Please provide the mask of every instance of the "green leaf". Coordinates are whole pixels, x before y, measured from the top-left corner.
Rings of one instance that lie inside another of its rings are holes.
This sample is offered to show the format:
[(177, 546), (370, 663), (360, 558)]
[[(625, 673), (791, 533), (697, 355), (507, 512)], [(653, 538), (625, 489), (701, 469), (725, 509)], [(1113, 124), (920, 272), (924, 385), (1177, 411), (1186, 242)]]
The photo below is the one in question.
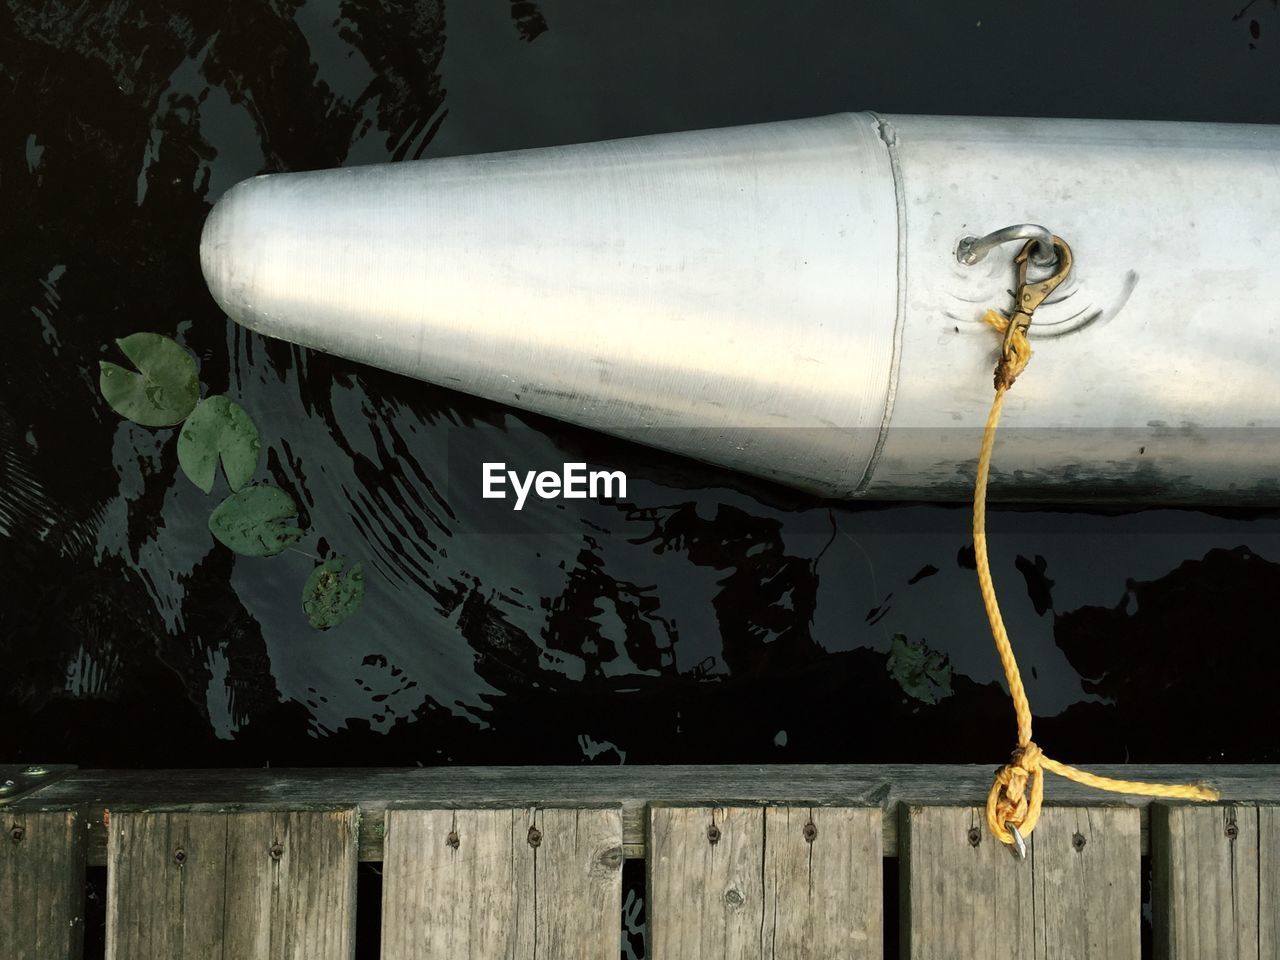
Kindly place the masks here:
[(123, 417), (145, 426), (156, 427), (170, 426), (181, 422), (190, 414), (200, 396), (196, 365), (192, 356), (171, 338), (151, 333), (136, 333), (116, 341), (121, 350), (137, 369), (137, 373), (109, 361), (100, 361), (100, 390), (109, 405)]
[(902, 634), (895, 634), (891, 641), (891, 649), (888, 661), (888, 671), (907, 695), (928, 704), (935, 704), (941, 699), (951, 694), (952, 668), (946, 655), (930, 649), (923, 640), (912, 641)]
[(254, 485), (228, 496), (212, 513), (209, 520), (209, 529), (219, 541), (237, 553), (248, 556), (271, 556), (279, 553), (302, 537), (302, 531), (294, 524), (298, 511), (293, 499), (279, 488), (268, 485)]
[(260, 438), (256, 426), (242, 407), (224, 396), (216, 395), (202, 400), (188, 418), (178, 437), (177, 450), (179, 464), (188, 478), (207, 494), (212, 490), (219, 456), (231, 490), (237, 491), (251, 479), (257, 468), (260, 457)]
[(304, 586), (302, 598), (303, 608), (311, 625), (320, 630), (328, 629), (348, 619), (360, 606), (364, 598), (365, 586), (364, 575), (360, 563), (353, 563), (344, 574), (345, 558), (337, 557), (324, 562), (313, 569)]

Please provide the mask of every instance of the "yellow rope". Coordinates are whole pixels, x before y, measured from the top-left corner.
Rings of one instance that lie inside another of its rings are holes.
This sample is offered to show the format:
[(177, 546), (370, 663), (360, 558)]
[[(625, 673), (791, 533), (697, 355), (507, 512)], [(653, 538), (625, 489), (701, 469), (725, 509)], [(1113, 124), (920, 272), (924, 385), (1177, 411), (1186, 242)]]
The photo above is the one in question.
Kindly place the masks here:
[[(993, 834), (1008, 845), (1015, 841), (1006, 824), (1016, 826), (1024, 838), (1032, 833), (1039, 818), (1044, 794), (1043, 774), (1047, 770), (1084, 785), (1103, 790), (1157, 797), (1209, 801), (1219, 799), (1217, 790), (1202, 784), (1159, 784), (1106, 778), (1063, 764), (1044, 755), (1032, 739), (1032, 713), (1013, 649), (1000, 611), (991, 574), (985, 529), (986, 497), (992, 451), (1006, 393), (1032, 356), (1025, 328), (1014, 329), (995, 371), (996, 394), (985, 426), (980, 451), (974, 497), (973, 536), (981, 594), (1016, 713), (1018, 745), (1010, 762), (998, 771), (986, 804), (987, 825)], [(995, 311), (988, 311), (983, 320), (1004, 335), (1011, 321)]]

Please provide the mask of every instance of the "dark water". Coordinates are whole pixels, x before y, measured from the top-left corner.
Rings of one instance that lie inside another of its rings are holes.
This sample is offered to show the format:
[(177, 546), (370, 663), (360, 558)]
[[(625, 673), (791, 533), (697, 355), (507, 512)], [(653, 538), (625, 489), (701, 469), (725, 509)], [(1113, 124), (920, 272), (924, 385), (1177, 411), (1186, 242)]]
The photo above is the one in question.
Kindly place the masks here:
[[(875, 108), (882, 111), (1279, 122), (1280, 11), (1268, 0), (1152, 5), (980, 3), (395, 2), (5, 2), (0, 11), (0, 218), (5, 246), (0, 436), (0, 756), (96, 765), (1001, 760), (1013, 742), (1012, 718), (978, 600), (963, 506), (827, 504), (247, 333), (225, 320), (206, 293), (196, 257), (200, 227), (214, 199), (254, 173), (408, 159)], [(1259, 512), (1030, 510), (1002, 507), (992, 519), (993, 561), (1047, 751), (1071, 760), (1274, 761), (1280, 514)], [(269, 478), (295, 495), (317, 535), (308, 544), (363, 559), (371, 574), (365, 610), (337, 630), (315, 633), (297, 609), (310, 558), (238, 559), (213, 542), (204, 524), (213, 503), (178, 473), (172, 433), (123, 423), (98, 398), (97, 363), (111, 340), (140, 329), (172, 333), (198, 356), (204, 384), (241, 401), (262, 428)], [(586, 447), (633, 476), (628, 503), (587, 513), (551, 510), (497, 535), (447, 496), (447, 452), (460, 442), (516, 463), (557, 463)], [(951, 681), (922, 699), (909, 695), (887, 669), (897, 633), (949, 656)]]

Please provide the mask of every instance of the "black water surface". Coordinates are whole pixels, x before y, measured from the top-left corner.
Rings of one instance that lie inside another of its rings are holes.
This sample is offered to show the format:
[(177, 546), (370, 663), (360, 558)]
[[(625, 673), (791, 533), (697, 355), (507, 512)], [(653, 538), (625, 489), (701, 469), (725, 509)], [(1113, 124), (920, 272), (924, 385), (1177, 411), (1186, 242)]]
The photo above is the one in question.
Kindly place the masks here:
[[(277, 0), (273, 2), (4, 0), (0, 8), (0, 219), (5, 255), (0, 400), (0, 757), (97, 765), (823, 761), (999, 761), (1012, 744), (1012, 719), (977, 596), (964, 507), (827, 504), (239, 330), (209, 299), (196, 261), (199, 232), (210, 206), (232, 183), (256, 173), (400, 160), (823, 114), (840, 110), (1279, 122), (1280, 14), (1273, 3), (1117, 4), (810, 2)], [(1038, 718), (1038, 740), (1054, 755), (1085, 761), (1280, 760), (1270, 715), (1280, 658), (1274, 638), (1280, 592), (1280, 515), (1259, 512), (1002, 510), (992, 516), (993, 561)], [(97, 365), (111, 340), (139, 329), (171, 333), (197, 355), (206, 387), (241, 401), (262, 428), (270, 478), (295, 494), (325, 548), (363, 559), (371, 577), (365, 610), (329, 633), (313, 632), (297, 609), (310, 558), (239, 559), (214, 543), (204, 524), (213, 503), (178, 473), (172, 433), (123, 423), (98, 398)], [(629, 503), (590, 512), (552, 512), (496, 535), (447, 495), (447, 451), (459, 442), (517, 463), (557, 463), (584, 448), (633, 474)], [(934, 704), (908, 695), (887, 670), (895, 633), (948, 655), (953, 677)]]

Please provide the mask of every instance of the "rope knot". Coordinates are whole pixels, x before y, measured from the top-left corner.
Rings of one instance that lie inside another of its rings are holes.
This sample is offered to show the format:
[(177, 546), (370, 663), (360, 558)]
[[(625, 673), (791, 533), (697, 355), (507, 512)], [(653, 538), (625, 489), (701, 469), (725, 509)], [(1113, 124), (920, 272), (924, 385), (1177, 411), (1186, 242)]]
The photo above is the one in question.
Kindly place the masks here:
[(1008, 334), (1003, 341), (1000, 357), (995, 368), (994, 384), (997, 390), (1007, 390), (1027, 366), (1032, 354), (1026, 326), (1018, 323), (1010, 333), (1009, 328), (1013, 320), (994, 310), (988, 310), (982, 320), (1002, 334)]
[(1024, 836), (1029, 836), (1039, 818), (1043, 796), (1043, 753), (1035, 742), (1029, 741), (1013, 752), (1009, 763), (998, 770), (987, 803), (987, 820), (990, 831), (1004, 843), (1011, 844), (1015, 840), (1007, 826), (1016, 826)]

